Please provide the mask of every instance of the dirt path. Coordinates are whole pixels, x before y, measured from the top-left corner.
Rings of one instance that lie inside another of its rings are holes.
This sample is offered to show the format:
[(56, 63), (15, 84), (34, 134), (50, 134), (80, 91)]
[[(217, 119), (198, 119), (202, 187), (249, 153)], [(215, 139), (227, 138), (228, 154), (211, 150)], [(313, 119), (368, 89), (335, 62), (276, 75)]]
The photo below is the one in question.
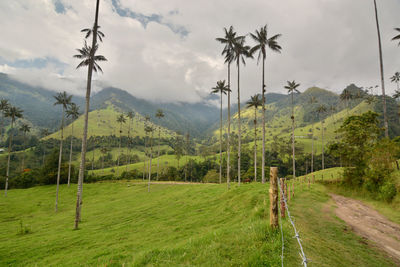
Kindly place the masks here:
[(384, 250), (400, 264), (400, 226), (394, 223), (389, 221), (383, 216), (376, 211), (367, 206), (360, 201), (333, 194), (331, 196), (335, 201), (337, 205), (335, 212), (337, 216), (351, 226), (354, 231), (361, 236), (369, 240), (378, 247)]

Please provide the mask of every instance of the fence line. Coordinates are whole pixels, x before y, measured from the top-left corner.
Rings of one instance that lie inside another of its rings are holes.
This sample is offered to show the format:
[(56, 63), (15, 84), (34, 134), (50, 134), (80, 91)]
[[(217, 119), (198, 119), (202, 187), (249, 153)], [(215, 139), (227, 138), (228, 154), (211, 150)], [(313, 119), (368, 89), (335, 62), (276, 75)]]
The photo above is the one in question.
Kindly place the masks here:
[[(278, 185), (282, 198), (284, 202), (286, 211), (288, 215), (289, 220), (294, 230), (295, 234), (294, 238), (296, 238), (300, 248), (300, 252), (299, 254), (302, 259), (302, 265), (305, 265), (303, 266), (307, 267), (307, 265), (308, 261), (304, 252), (299, 233), (296, 228), (290, 213), (286, 198), (281, 186), (279, 177), (278, 180)], [(281, 255), (282, 261), (282, 267), (283, 265), (283, 256), (284, 244), (283, 240), (282, 221), (281, 224), (282, 244), (282, 257)]]

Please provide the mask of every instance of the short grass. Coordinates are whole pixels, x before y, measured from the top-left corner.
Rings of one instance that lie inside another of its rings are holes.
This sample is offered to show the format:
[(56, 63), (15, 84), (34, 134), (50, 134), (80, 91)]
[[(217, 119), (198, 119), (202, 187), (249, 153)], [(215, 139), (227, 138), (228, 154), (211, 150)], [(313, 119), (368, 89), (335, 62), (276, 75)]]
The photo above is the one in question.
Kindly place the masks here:
[[(167, 185), (163, 184), (152, 185), (149, 194), (145, 183), (123, 181), (114, 183), (108, 182), (84, 185), (83, 220), (78, 231), (73, 229), (76, 184), (69, 188), (65, 185), (61, 185), (59, 212), (54, 212), (55, 186), (44, 186), (18, 190), (10, 190), (7, 198), (0, 197), (0, 265), (15, 266), (232, 266), (280, 266), (281, 243), (279, 230), (272, 230), (268, 225), (269, 220), (268, 207), (268, 186), (257, 183), (245, 184), (239, 187), (233, 183), (230, 191), (226, 190), (226, 185), (206, 184)], [(333, 211), (334, 205), (327, 194), (327, 190), (321, 185), (317, 184), (308, 189), (297, 184), (294, 197), (289, 205), (303, 241), (305, 252), (310, 261), (308, 266), (393, 266), (394, 264), (381, 253), (350, 231), (346, 225), (335, 216)], [(288, 221), (284, 219), (283, 224), (285, 247), (284, 260), (286, 266), (300, 266), (297, 243), (293, 238), (293, 233)]]

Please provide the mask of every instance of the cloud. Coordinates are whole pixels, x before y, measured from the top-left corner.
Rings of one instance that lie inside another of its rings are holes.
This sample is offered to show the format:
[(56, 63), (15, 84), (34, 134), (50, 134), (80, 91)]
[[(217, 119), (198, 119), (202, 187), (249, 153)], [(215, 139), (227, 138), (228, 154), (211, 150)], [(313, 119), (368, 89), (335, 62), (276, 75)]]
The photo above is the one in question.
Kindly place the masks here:
[[(367, 86), (380, 84), (376, 26), (372, 1), (358, 0), (310, 0), (306, 1), (290, 0), (283, 1), (241, 0), (224, 1), (152, 0), (141, 1), (119, 0), (101, 0), (99, 22), (106, 36), (98, 51), (109, 60), (101, 64), (105, 75), (95, 75), (97, 85), (111, 85), (128, 91), (138, 97), (159, 101), (200, 101), (207, 96), (217, 80), (227, 79), (227, 69), (220, 54), (223, 47), (214, 40), (223, 34), (223, 27), (234, 26), (238, 33), (244, 35), (267, 23), (270, 34), (281, 33), (280, 43), (283, 48), (281, 55), (268, 51), (266, 66), (267, 92), (286, 92), (283, 88), (287, 80), (295, 80), (301, 84), (301, 91), (314, 85), (338, 92), (351, 83)], [(80, 30), (93, 25), (94, 1), (80, 0), (63, 1), (59, 0), (16, 0), (0, 2), (0, 22), (2, 26), (2, 41), (0, 45), (0, 71), (12, 73), (21, 80), (55, 90), (64, 89), (83, 96), (87, 69), (74, 70), (79, 61), (71, 57), (83, 43), (83, 36)], [(391, 94), (395, 88), (388, 78), (397, 70), (400, 62), (400, 50), (395, 42), (390, 41), (394, 34), (393, 27), (400, 27), (400, 6), (397, 0), (378, 2), (384, 58), (387, 93)], [(241, 66), (241, 98), (245, 100), (261, 90), (261, 69), (256, 60), (247, 60), (246, 67)], [(237, 81), (236, 65), (231, 66), (232, 99), (236, 99)], [(255, 44), (247, 37), (249, 45)]]

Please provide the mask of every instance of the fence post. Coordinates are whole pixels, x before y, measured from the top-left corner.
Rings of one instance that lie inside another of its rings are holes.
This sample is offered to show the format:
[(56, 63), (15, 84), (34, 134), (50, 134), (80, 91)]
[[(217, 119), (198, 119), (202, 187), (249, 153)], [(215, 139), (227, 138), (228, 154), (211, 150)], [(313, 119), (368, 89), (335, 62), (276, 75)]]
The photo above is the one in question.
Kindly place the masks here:
[(295, 194), (294, 189), (294, 183), (292, 183), (292, 197), (293, 199)]
[[(283, 195), (285, 194), (281, 194), (280, 202), (281, 206), (280, 204), (281, 210), (281, 218), (285, 218), (285, 203), (283, 199)], [(280, 178), (281, 189), (282, 191), (280, 192), (284, 192), (285, 190), (284, 182), (284, 178)]]
[(287, 187), (288, 193), (287, 191), (288, 199), (289, 203), (291, 199), (291, 187), (290, 189), (291, 185), (292, 182), (293, 185), (293, 181), (290, 183), (289, 182)]
[(308, 178), (308, 189), (310, 189), (310, 181), (311, 183), (310, 179), (311, 180), (309, 176)]
[(315, 176), (316, 175), (312, 174), (312, 182), (314, 185), (315, 181)]
[(277, 167), (270, 167), (270, 186), (269, 190), (270, 204), (270, 225), (273, 229), (278, 227), (278, 188), (277, 177), (278, 171)]

